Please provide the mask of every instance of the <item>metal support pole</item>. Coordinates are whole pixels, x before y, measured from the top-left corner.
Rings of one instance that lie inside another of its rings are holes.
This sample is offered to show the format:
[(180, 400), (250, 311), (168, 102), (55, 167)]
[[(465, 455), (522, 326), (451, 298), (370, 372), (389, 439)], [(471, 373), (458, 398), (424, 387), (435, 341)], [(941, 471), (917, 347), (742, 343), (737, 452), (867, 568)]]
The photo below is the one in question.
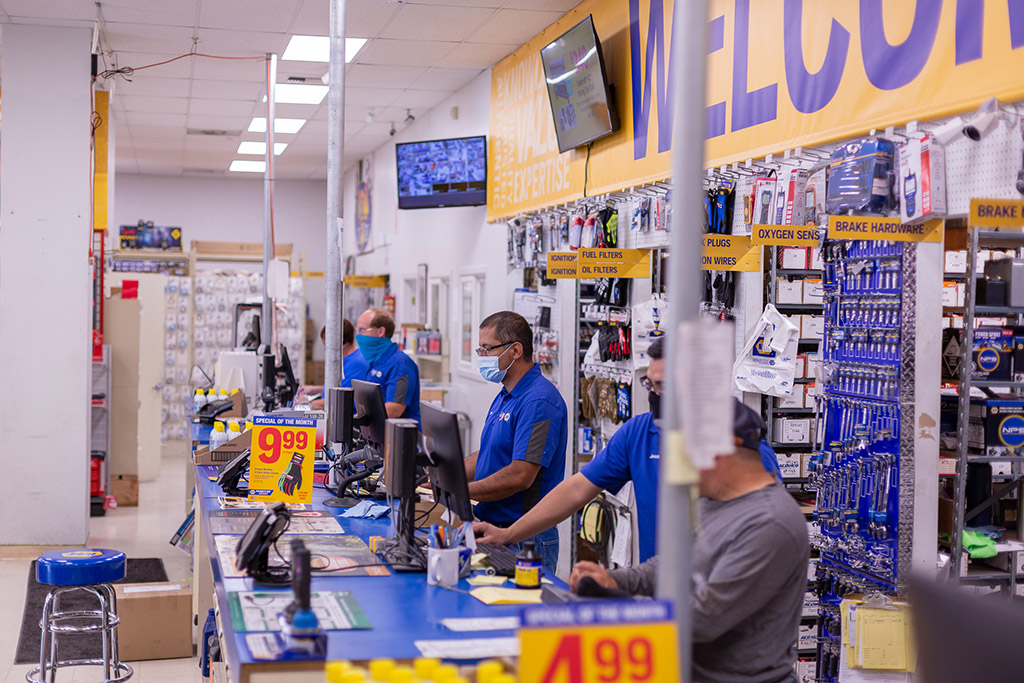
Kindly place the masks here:
[(702, 210), (701, 198), (704, 152), (706, 68), (707, 0), (692, 0), (673, 4), (673, 42), (678, 59), (671, 66), (674, 107), (673, 180), (673, 202), (671, 242), (667, 278), (669, 300), (665, 396), (661, 442), (662, 464), (659, 480), (658, 549), (660, 560), (657, 575), (657, 597), (674, 602), (681, 681), (689, 681), (692, 656), (691, 569), (697, 475), (689, 456), (684, 450), (678, 407), (681, 398), (675, 380), (679, 354), (688, 352), (678, 347), (677, 332), (679, 324), (696, 319), (699, 312), (702, 273), (700, 269)]
[(275, 349), (273, 345), (273, 311), (274, 303), (270, 295), (269, 282), (270, 264), (274, 257), (274, 244), (272, 210), (272, 204), (274, 177), (274, 126), (276, 111), (276, 101), (277, 53), (267, 53), (267, 117), (265, 139), (266, 144), (264, 182), (264, 233), (263, 256), (263, 295), (261, 329), (261, 341), (264, 346), (263, 398), (265, 403), (271, 399), (276, 383)]
[(345, 51), (346, 33), (345, 20), (346, 0), (330, 0), (330, 53), (329, 57), (327, 201), (326, 260), (325, 383), (326, 387), (338, 387), (342, 379), (342, 327), (344, 296), (342, 276), (342, 254), (341, 237), (343, 233), (344, 198), (343, 191), (343, 163), (345, 128), (344, 116), (345, 100)]

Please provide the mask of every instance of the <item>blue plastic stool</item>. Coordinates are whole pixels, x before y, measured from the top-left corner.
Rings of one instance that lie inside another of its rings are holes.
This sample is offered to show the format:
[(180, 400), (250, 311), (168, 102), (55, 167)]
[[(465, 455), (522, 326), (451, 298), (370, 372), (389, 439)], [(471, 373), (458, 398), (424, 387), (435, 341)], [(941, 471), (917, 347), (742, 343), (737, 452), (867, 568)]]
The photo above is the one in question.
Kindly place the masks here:
[[(133, 673), (131, 667), (120, 662), (117, 641), (118, 620), (115, 593), (110, 583), (126, 577), (126, 558), (123, 552), (106, 549), (81, 549), (46, 552), (37, 559), (36, 578), (38, 582), (52, 587), (45, 599), (41, 622), (40, 666), (29, 671), (25, 679), (31, 683), (46, 683), (47, 677), (51, 683), (55, 680), (57, 668), (87, 665), (102, 665), (104, 669), (103, 683), (118, 683), (129, 680)], [(57, 660), (57, 634), (62, 633), (82, 633), (100, 631), (102, 638), (103, 654), (102, 659)], [(75, 591), (85, 591), (97, 597), (99, 608), (94, 610), (60, 612), (59, 605), (61, 595)]]

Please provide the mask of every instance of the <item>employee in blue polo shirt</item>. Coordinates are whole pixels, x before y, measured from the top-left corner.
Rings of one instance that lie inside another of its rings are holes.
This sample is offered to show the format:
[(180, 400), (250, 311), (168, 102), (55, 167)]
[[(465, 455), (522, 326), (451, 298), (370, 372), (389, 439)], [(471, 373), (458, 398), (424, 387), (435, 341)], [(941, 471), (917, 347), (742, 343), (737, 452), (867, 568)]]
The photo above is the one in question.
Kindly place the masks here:
[[(650, 412), (637, 415), (626, 422), (612, 437), (605, 448), (578, 472), (561, 484), (521, 519), (506, 529), (479, 522), (474, 524), (475, 534), (480, 542), (511, 544), (550, 528), (567, 518), (595, 497), (602, 489), (616, 493), (629, 481), (633, 481), (638, 518), (637, 523), (639, 554), (641, 563), (655, 555), (657, 511), (658, 475), (660, 460), (660, 404), (665, 368), (662, 339), (653, 342), (648, 351), (650, 364), (641, 382), (648, 391)], [(777, 473), (774, 450), (762, 439), (760, 452), (767, 471)]]
[[(355, 343), (355, 334), (354, 325), (347, 319), (343, 319), (343, 340), (342, 347), (343, 377), (340, 383), (340, 387), (351, 387), (352, 379), (367, 380), (368, 365)], [(320, 397), (310, 402), (310, 409), (315, 410), (323, 410), (325, 406), (326, 387), (306, 386), (301, 388), (306, 394), (319, 388), (323, 391)], [(323, 327), (320, 334), (321, 341), (326, 345), (325, 332), (327, 328)]]
[(372, 308), (363, 312), (356, 321), (355, 338), (360, 351), (368, 366), (365, 376), (366, 381), (381, 384), (388, 417), (420, 420), (419, 396), (420, 392), (418, 367), (391, 339), (396, 328), (391, 313), (382, 309)]
[[(477, 517), (497, 527), (509, 527), (527, 513), (563, 480), (567, 439), (567, 408), (559, 392), (533, 361), (533, 333), (525, 318), (513, 312), (503, 311), (488, 316), (480, 325), (478, 354), (480, 373), (486, 380), (502, 384), (502, 388), (492, 403), (482, 428), (480, 450), (465, 460), (470, 498), (479, 501), (475, 511)], [(523, 534), (517, 540), (533, 540), (547, 570), (554, 572), (557, 564), (558, 532), (549, 524), (531, 534)]]

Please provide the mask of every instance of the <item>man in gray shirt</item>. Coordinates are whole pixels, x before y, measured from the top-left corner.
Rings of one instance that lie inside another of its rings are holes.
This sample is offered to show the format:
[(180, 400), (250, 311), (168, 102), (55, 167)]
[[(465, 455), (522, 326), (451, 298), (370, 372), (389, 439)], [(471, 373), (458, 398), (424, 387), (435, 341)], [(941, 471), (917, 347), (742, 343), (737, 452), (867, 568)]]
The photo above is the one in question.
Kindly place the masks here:
[[(757, 446), (766, 428), (759, 415), (737, 401), (735, 411), (736, 452), (716, 457), (714, 468), (700, 471), (699, 527), (693, 549), (692, 585), (693, 597), (693, 681), (721, 683), (779, 683), (796, 679), (793, 669), (798, 628), (806, 586), (809, 549), (806, 522), (795, 500), (763, 467)], [(607, 589), (619, 589), (635, 595), (654, 595), (657, 555), (638, 567), (609, 571), (591, 562), (578, 562), (569, 581), (574, 589), (585, 576)]]

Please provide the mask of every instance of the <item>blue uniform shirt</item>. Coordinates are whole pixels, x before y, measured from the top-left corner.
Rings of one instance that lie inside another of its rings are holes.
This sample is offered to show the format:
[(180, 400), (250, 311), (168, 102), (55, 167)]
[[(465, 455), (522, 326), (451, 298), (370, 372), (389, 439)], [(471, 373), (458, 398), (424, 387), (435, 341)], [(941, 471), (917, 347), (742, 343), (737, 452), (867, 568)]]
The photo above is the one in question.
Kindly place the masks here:
[(343, 357), (343, 373), (344, 377), (339, 386), (346, 387), (352, 387), (351, 383), (353, 379), (366, 380), (368, 376), (369, 366), (360, 351), (357, 348), (355, 351)]
[(475, 507), (476, 514), (481, 520), (506, 527), (520, 518), (563, 480), (564, 474), (567, 439), (567, 410), (564, 400), (551, 382), (542, 376), (539, 366), (534, 365), (519, 381), (510, 393), (504, 386), (492, 403), (483, 426), (474, 480), (479, 481), (506, 467), (514, 460), (522, 460), (542, 466), (530, 488), (498, 501), (482, 502)]
[[(605, 448), (579, 471), (594, 485), (616, 494), (631, 479), (634, 483), (634, 497), (636, 501), (639, 554), (641, 563), (655, 555), (658, 496), (658, 474), (660, 458), (660, 431), (649, 412), (635, 416), (627, 421), (611, 438)], [(775, 455), (768, 442), (762, 439), (759, 450), (765, 463), (775, 463)]]
[(375, 363), (369, 364), (366, 373), (366, 381), (381, 384), (385, 402), (403, 404), (407, 407), (401, 418), (420, 420), (420, 385), (418, 368), (413, 360), (398, 348), (397, 344), (392, 344)]

